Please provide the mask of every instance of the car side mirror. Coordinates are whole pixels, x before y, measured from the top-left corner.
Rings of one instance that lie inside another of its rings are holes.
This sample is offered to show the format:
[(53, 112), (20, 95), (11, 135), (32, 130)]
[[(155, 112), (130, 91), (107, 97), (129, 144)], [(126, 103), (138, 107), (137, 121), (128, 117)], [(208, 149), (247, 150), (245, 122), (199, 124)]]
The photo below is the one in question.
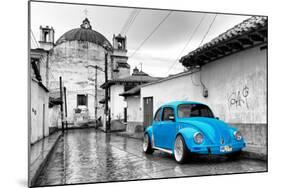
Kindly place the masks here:
[(169, 115), (168, 118), (170, 121), (175, 121), (175, 117), (173, 115)]
[(219, 120), (219, 117), (214, 117), (218, 120)]

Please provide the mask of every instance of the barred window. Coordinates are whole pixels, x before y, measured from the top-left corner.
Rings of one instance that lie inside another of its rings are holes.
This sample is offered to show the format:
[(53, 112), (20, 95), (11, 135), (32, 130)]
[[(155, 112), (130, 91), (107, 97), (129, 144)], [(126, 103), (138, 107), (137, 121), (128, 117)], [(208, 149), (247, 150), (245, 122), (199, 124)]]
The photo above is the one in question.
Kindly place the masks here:
[(83, 94), (78, 94), (77, 97), (77, 106), (83, 106), (81, 105), (87, 106), (88, 104), (87, 105), (88, 101), (88, 96)]

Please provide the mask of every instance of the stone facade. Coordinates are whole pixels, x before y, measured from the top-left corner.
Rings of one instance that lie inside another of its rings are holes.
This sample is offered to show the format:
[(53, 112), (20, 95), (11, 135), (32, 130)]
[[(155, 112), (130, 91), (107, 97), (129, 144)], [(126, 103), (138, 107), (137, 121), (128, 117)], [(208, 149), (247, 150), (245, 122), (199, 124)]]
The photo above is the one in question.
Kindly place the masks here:
[[(104, 70), (105, 64), (105, 49), (97, 44), (85, 41), (67, 41), (54, 47), (50, 55), (50, 63), (49, 70), (51, 74), (49, 82), (49, 88), (54, 89), (59, 89), (59, 77), (61, 76), (63, 81), (63, 85), (67, 88), (66, 93), (67, 102), (68, 122), (74, 123), (74, 118), (75, 110), (78, 106), (77, 99), (77, 95), (87, 95), (87, 106), (89, 114), (89, 119), (95, 119), (95, 70), (94, 66), (97, 66)], [(105, 80), (104, 72), (97, 70), (97, 85), (101, 85)], [(104, 90), (98, 87), (97, 96), (98, 101), (104, 98)], [(98, 102), (98, 108), (97, 115), (98, 117), (102, 116), (103, 112), (102, 106)], [(109, 78), (112, 77), (111, 71), (112, 69), (110, 61), (108, 61), (108, 74)]]

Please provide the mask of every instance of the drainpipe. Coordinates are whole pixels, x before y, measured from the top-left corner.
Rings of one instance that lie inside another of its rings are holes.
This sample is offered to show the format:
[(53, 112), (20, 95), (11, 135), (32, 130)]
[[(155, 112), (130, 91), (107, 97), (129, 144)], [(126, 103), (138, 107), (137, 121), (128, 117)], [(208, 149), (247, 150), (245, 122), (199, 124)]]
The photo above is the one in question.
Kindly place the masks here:
[(60, 88), (60, 92), (61, 106), (61, 118), (62, 128), (62, 132), (64, 132), (64, 125), (63, 118), (64, 120), (63, 115), (63, 96), (62, 81), (62, 77), (59, 77)]

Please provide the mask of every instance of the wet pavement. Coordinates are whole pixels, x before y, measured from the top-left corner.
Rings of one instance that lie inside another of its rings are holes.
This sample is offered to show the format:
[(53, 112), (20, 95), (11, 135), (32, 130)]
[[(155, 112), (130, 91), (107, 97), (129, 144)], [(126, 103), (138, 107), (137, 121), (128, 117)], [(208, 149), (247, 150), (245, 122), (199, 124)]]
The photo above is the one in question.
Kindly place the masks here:
[(115, 134), (108, 134), (92, 129), (80, 129), (78, 130), (70, 130), (61, 137), (57, 146), (52, 154), (48, 163), (37, 179), (35, 186), (66, 184), (88, 183), (114, 181), (144, 179), (173, 177), (192, 176), (216, 174), (223, 174), (249, 172), (259, 172), (267, 170), (266, 162), (248, 159), (230, 160), (224, 157), (205, 157), (195, 158), (190, 162), (186, 164), (177, 164), (172, 156), (168, 154), (156, 151), (151, 155), (147, 155), (142, 152), (142, 144), (141, 140), (130, 138), (122, 137)]

